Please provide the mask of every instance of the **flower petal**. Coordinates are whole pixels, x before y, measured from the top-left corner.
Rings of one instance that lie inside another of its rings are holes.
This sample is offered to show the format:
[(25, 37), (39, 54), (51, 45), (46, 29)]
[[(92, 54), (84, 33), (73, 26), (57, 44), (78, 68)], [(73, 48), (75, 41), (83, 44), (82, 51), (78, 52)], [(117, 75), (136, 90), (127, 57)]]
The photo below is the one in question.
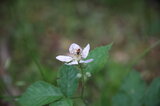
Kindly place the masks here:
[(58, 60), (64, 62), (69, 62), (73, 60), (73, 58), (69, 56), (66, 56), (60, 55), (55, 58)]
[(82, 57), (85, 58), (88, 56), (90, 48), (90, 47), (89, 43), (83, 50), (82, 53)]
[(75, 65), (79, 63), (77, 61), (73, 61), (69, 63), (66, 63), (66, 65)]
[(71, 44), (69, 48), (69, 52), (72, 54), (76, 54), (76, 53), (78, 49), (82, 50), (82, 49), (78, 44), (74, 43), (72, 44)]
[(93, 61), (95, 59), (89, 59), (87, 60), (83, 61), (85, 60), (80, 60), (80, 63), (89, 63)]

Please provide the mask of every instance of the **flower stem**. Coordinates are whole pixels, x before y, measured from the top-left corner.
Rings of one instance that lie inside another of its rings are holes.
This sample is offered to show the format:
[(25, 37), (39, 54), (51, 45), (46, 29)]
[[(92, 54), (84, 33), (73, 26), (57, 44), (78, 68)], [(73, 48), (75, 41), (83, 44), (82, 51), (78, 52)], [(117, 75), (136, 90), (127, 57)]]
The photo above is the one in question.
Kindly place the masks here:
[(85, 85), (85, 79), (84, 72), (83, 68), (81, 64), (79, 64), (79, 65), (81, 72), (82, 76), (81, 80), (82, 86), (81, 92), (81, 96), (80, 96), (85, 105), (87, 106), (87, 104), (84, 98)]

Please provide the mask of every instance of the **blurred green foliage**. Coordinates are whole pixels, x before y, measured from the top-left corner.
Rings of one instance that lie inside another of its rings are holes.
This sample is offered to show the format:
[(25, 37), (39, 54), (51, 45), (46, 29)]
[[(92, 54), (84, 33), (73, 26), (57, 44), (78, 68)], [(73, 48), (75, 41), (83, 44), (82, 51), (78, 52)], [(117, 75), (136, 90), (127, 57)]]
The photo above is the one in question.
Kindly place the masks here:
[(128, 77), (124, 79), (124, 81), (119, 90), (121, 90), (113, 97), (113, 101), (112, 99), (113, 106), (120, 106), (118, 105), (127, 106), (129, 105), (134, 106), (142, 106), (143, 102), (142, 102), (145, 90), (146, 85), (145, 85), (144, 81), (142, 81), (138, 72), (133, 71), (131, 72), (130, 72), (128, 76), (126, 76)]
[[(54, 0), (2, 0), (0, 4), (0, 50), (1, 58), (3, 57), (2, 52), (3, 42), (5, 41), (7, 44), (6, 48), (8, 52), (10, 60), (2, 61), (0, 61), (0, 68), (2, 71), (6, 71), (12, 84), (10, 88), (14, 90), (15, 87), (19, 92), (12, 96), (19, 96), (29, 85), (38, 80), (44, 80), (53, 84), (56, 84), (56, 78), (58, 67), (62, 64), (55, 60), (55, 55), (62, 53), (67, 52), (69, 45), (74, 42), (78, 43), (83, 46), (89, 42), (92, 48), (114, 42), (112, 47), (110, 59), (105, 66), (100, 72), (93, 75), (87, 84), (89, 86), (86, 92), (88, 96), (87, 99), (91, 106), (110, 106), (122, 103), (124, 105), (129, 102), (133, 105), (139, 103), (138, 101), (142, 98), (143, 92), (148, 92), (144, 95), (151, 95), (145, 97), (143, 105), (150, 106), (159, 105), (159, 90), (160, 88), (158, 84), (159, 80), (153, 80), (160, 75), (159, 70), (160, 59), (159, 54), (159, 44), (155, 47), (144, 53), (146, 49), (156, 43), (160, 37), (160, 21), (159, 6), (158, 2), (139, 0), (84, 0), (80, 1), (68, 0), (69, 1), (61, 0), (62, 1)], [(7, 88), (8, 84), (4, 80), (5, 73), (4, 75), (0, 70), (0, 105), (6, 104), (10, 104), (18, 106), (17, 102), (13, 101), (13, 98)], [(128, 93), (132, 89), (138, 92), (142, 90), (142, 92), (138, 94), (136, 93), (132, 94)], [(81, 101), (75, 100), (77, 102), (76, 106), (82, 106)], [(136, 56), (138, 58), (143, 53), (145, 54), (135, 62)], [(137, 70), (135, 73), (131, 71), (133, 68)], [(134, 98), (133, 94), (138, 95), (138, 97)], [(130, 67), (134, 61), (134, 67)], [(4, 70), (4, 64), (7, 64)], [(10, 61), (8, 65), (6, 61)], [(112, 103), (115, 99), (116, 103)], [(125, 90), (123, 86), (126, 86)]]
[(160, 99), (159, 101), (160, 95), (160, 85), (159, 81), (160, 83), (160, 78), (158, 77), (159, 78), (155, 78), (147, 90), (144, 99), (145, 97), (144, 102), (145, 106), (156, 106), (160, 105)]

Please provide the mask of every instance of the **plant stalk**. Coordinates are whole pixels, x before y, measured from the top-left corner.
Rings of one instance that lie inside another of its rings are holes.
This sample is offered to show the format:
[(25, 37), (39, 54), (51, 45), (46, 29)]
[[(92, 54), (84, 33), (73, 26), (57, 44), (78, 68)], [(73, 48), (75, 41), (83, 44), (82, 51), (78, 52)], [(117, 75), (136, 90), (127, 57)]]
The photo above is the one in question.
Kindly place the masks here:
[(79, 64), (79, 65), (81, 72), (82, 76), (81, 80), (82, 86), (81, 92), (81, 96), (80, 96), (85, 105), (87, 106), (87, 104), (84, 98), (85, 85), (85, 79), (84, 72), (83, 68), (81, 64)]

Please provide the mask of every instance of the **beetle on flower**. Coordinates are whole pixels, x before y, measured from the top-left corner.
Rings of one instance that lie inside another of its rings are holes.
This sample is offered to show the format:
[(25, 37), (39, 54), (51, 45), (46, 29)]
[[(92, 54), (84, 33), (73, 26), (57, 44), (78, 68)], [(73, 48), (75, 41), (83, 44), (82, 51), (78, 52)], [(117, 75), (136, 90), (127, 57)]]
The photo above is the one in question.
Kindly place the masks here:
[(88, 43), (87, 45), (83, 50), (78, 44), (74, 43), (70, 45), (69, 50), (69, 55), (68, 56), (60, 55), (55, 58), (60, 61), (65, 62), (66, 65), (76, 65), (82, 63), (88, 63), (93, 61), (93, 59), (83, 60), (86, 59), (89, 53), (90, 47), (90, 46)]

